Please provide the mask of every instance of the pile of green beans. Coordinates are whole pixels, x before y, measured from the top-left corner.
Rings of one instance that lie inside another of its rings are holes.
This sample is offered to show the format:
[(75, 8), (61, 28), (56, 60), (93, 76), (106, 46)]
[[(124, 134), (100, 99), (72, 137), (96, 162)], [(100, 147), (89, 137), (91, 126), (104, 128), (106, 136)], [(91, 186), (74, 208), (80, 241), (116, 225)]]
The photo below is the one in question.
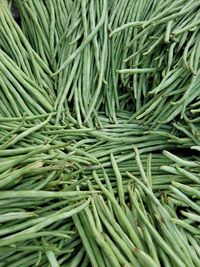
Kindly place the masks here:
[[(122, 0), (0, 0), (0, 221), (0, 267), (144, 267), (200, 267), (200, 154), (200, 0)], [(19, 15), (16, 21), (13, 11)]]
[[(6, 75), (4, 85), (6, 91), (12, 86), (16, 88), (19, 95), (11, 96), (8, 92), (4, 93), (4, 98), (10, 97), (14, 102), (16, 97), (18, 102), (22, 101), (27, 90), (33, 94), (35, 99), (43, 104), (41, 108), (32, 103), (33, 107), (29, 112), (35, 113), (53, 110), (57, 111), (56, 122), (68, 121), (80, 125), (93, 126), (98, 120), (98, 111), (104, 111), (111, 122), (117, 122), (116, 111), (129, 111), (133, 114), (127, 120), (132, 121), (136, 119), (154, 125), (172, 122), (175, 118), (184, 122), (196, 120), (195, 115), (199, 113), (199, 94), (198, 85), (200, 81), (199, 63), (200, 57), (200, 47), (199, 0), (193, 0), (189, 2), (185, 0), (177, 1), (148, 1), (144, 0), (139, 2), (125, 0), (122, 4), (115, 0), (109, 1), (90, 0), (78, 1), (49, 1), (48, 5), (41, 0), (15, 1), (20, 13), (21, 27), (19, 27), (12, 17), (6, 1), (1, 1), (1, 20), (0, 31), (3, 37), (0, 42), (0, 48), (9, 56), (8, 63), (3, 53), (2, 56), (6, 62), (3, 74)], [(9, 63), (18, 65), (21, 70), (16, 69), (19, 76), (14, 76), (11, 69)], [(4, 117), (10, 113), (5, 106)], [(15, 77), (10, 81), (8, 77), (9, 73)], [(15, 85), (19, 78), (20, 84)], [(22, 112), (16, 110), (19, 116)], [(26, 82), (30, 83), (28, 88)], [(42, 94), (46, 99), (42, 99)], [(24, 111), (28, 112), (28, 107)], [(26, 101), (34, 101), (30, 99)]]
[[(92, 199), (91, 208), (88, 207), (72, 217), (82, 239), (83, 245), (93, 266), (144, 266), (147, 264), (151, 266), (199, 266), (200, 262), (199, 247), (200, 243), (199, 238), (200, 231), (199, 226), (199, 214), (200, 210), (199, 177), (197, 173), (199, 169), (200, 163), (199, 159), (195, 161), (178, 157), (167, 151), (162, 152), (172, 161), (166, 166), (160, 166), (161, 170), (170, 174), (169, 176), (162, 175), (158, 176), (153, 168), (154, 162), (150, 154), (146, 160), (147, 167), (146, 169), (138, 150), (135, 147), (135, 159), (138, 173), (131, 173), (128, 168), (126, 173), (122, 175), (120, 168), (112, 154), (111, 159), (113, 173), (110, 173), (105, 167), (101, 174), (94, 170), (92, 176), (96, 184), (90, 184), (91, 189), (99, 188), (102, 191), (103, 195), (95, 193)], [(156, 186), (157, 182), (166, 187)]]
[[(53, 125), (52, 120), (56, 114), (49, 114), (46, 119), (44, 115), (19, 118), (1, 117), (0, 172), (0, 234), (2, 238), (0, 242), (0, 250), (1, 266), (30, 266), (36, 264), (40, 266), (91, 266), (124, 266), (142, 266), (148, 263), (152, 266), (198, 266), (198, 238), (199, 230), (198, 226), (199, 198), (199, 173), (200, 159), (196, 154), (200, 149), (191, 138), (182, 137), (182, 132), (175, 127), (163, 126), (156, 130), (147, 131), (146, 126), (135, 123), (126, 124), (119, 116), (120, 124), (108, 124), (106, 117), (100, 116), (102, 129), (88, 128), (77, 128), (73, 125), (69, 126)], [(170, 237), (175, 232), (177, 237), (183, 234), (183, 238), (176, 247), (176, 254)], [(184, 155), (174, 155), (172, 151), (178, 149), (181, 154), (181, 148), (187, 149), (188, 153)], [(164, 218), (159, 216), (170, 216), (166, 224), (160, 223)], [(182, 245), (187, 256), (186, 260), (182, 257), (181, 250)], [(194, 253), (190, 257), (191, 249)], [(195, 245), (194, 252), (192, 246)]]

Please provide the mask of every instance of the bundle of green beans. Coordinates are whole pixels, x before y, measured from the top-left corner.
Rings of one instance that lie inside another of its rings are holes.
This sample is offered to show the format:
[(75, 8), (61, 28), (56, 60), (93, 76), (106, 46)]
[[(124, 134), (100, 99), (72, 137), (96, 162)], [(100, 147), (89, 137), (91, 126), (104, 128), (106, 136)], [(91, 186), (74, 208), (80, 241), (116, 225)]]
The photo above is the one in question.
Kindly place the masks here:
[(23, 0), (0, 0), (0, 221), (0, 267), (121, 267), (142, 267), (148, 265), (154, 267), (200, 267), (200, 175), (200, 120), (198, 115), (200, 111), (200, 0), (132, 0)]
[[(199, 13), (199, 0), (161, 1), (124, 1), (120, 4), (117, 0), (108, 1), (88, 0), (80, 1), (48, 1), (48, 3), (39, 0), (15, 1), (20, 13), (21, 27), (19, 27), (12, 17), (6, 0), (1, 2), (1, 33), (3, 37), (0, 42), (1, 52), (1, 57), (5, 62), (2, 70), (5, 90), (11, 90), (11, 85), (17, 88), (18, 95), (13, 96), (11, 92), (10, 100), (17, 97), (18, 102), (23, 100), (27, 92), (31, 97), (28, 101), (32, 101), (31, 110), (26, 107), (26, 112), (38, 113), (53, 110), (57, 110), (56, 123), (67, 119), (73, 122), (77, 122), (79, 126), (86, 125), (92, 126), (97, 117), (98, 111), (102, 110), (111, 121), (117, 122), (116, 111), (128, 111), (133, 112), (129, 120), (137, 119), (150, 124), (167, 123), (175, 119), (191, 121), (196, 120), (195, 116), (199, 111), (199, 50), (200, 46)], [(40, 101), (42, 106), (38, 107), (34, 100)], [(12, 80), (8, 79), (12, 74)], [(9, 114), (5, 107), (5, 113)], [(15, 66), (15, 62), (20, 69)]]
[[(111, 155), (111, 160), (115, 178), (115, 183), (113, 183), (113, 177), (107, 169), (103, 169), (101, 175), (95, 170), (92, 175), (96, 184), (90, 183), (91, 190), (97, 188), (101, 189), (103, 196), (94, 192), (91, 204), (78, 214), (74, 215), (73, 219), (80, 235), (85, 249), (91, 261), (93, 266), (146, 266), (147, 264), (151, 266), (199, 266), (200, 262), (199, 245), (200, 247), (199, 236), (200, 232), (199, 225), (199, 203), (200, 192), (198, 171), (200, 164), (199, 159), (195, 161), (180, 158), (166, 151), (162, 152), (172, 161), (168, 166), (160, 166), (161, 170), (165, 171), (171, 174), (170, 176), (161, 175), (156, 175), (152, 169), (154, 165), (150, 154), (147, 158), (147, 169), (145, 169), (138, 151), (135, 147), (135, 155), (136, 165), (139, 171), (135, 176), (128, 169), (124, 175), (121, 174), (120, 169), (113, 155)], [(155, 185), (158, 181), (162, 186), (166, 183), (165, 187)], [(126, 178), (127, 183), (124, 182)]]

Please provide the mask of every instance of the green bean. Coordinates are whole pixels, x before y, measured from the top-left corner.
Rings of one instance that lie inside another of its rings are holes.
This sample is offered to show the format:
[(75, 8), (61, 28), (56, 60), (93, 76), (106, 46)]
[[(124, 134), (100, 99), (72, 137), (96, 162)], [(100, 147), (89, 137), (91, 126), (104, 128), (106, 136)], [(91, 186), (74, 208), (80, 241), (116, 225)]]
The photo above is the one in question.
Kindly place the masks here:
[(139, 27), (143, 26), (144, 22), (145, 21), (136, 21), (128, 23), (127, 23), (117, 28), (111, 32), (109, 37), (111, 37), (115, 34), (129, 27)]
[(187, 228), (186, 229), (194, 234), (197, 234), (197, 236), (200, 232), (200, 230), (190, 225), (179, 219), (174, 219), (173, 217), (172, 222), (175, 222), (173, 223), (177, 224), (183, 227), (183, 228)]
[(51, 266), (54, 267), (59, 267), (60, 266), (57, 261), (55, 255), (53, 251), (47, 251), (46, 254)]
[(142, 69), (129, 69), (115, 70), (119, 73), (122, 74), (129, 73), (127, 74), (131, 74), (140, 73), (138, 74), (145, 73), (149, 73), (154, 72), (158, 70), (157, 68), (144, 68)]
[(195, 186), (194, 188), (187, 185), (183, 185), (177, 182), (172, 182), (172, 185), (178, 188), (183, 190), (183, 191), (189, 195), (194, 196), (192, 197), (200, 198), (200, 193), (198, 189), (195, 189)]
[(155, 261), (158, 266), (160, 266), (160, 262), (158, 258), (158, 256), (156, 250), (157, 250), (152, 240), (150, 233), (148, 231), (147, 227), (145, 226), (144, 225), (143, 230), (144, 236), (150, 252), (150, 254)]
[(187, 236), (189, 241), (192, 245), (196, 252), (198, 256), (200, 255), (199, 246), (195, 239), (194, 240), (194, 236), (193, 238), (192, 236), (188, 234)]
[(88, 267), (89, 263), (89, 259), (86, 254), (85, 257), (83, 261), (82, 262), (81, 267)]
[(177, 166), (176, 167), (176, 168), (178, 172), (179, 173), (185, 176), (193, 181), (198, 184), (200, 184), (199, 177), (192, 173), (188, 172), (188, 171), (181, 168)]
[(174, 187), (171, 186), (170, 188), (172, 192), (173, 192), (179, 197), (179, 201), (180, 200), (186, 204), (190, 207), (192, 207), (195, 211), (199, 212), (200, 210), (199, 206), (188, 198), (187, 196), (178, 189)]
[(80, 261), (81, 263), (82, 257), (83, 257), (85, 252), (84, 249), (85, 248), (81, 248), (80, 250), (69, 264), (70, 267), (75, 267), (80, 266)]
[[(58, 192), (43, 191), (41, 190), (39, 191), (35, 190), (27, 190), (25, 191), (1, 191), (1, 195), (0, 197), (1, 199), (12, 198), (30, 197), (37, 198), (53, 198), (57, 197), (57, 198), (61, 197), (62, 198), (75, 196), (77, 195), (76, 191)], [(95, 193), (97, 191), (84, 191), (79, 193), (81, 195), (86, 195), (86, 196), (91, 193)]]
[(192, 219), (193, 220), (198, 221), (196, 222), (200, 222), (200, 216), (196, 214), (188, 212), (182, 211), (181, 212), (182, 214), (187, 217)]
[(200, 151), (200, 146), (193, 146), (190, 148), (198, 151)]
[(122, 178), (119, 170), (115, 159), (112, 153), (111, 156), (111, 160), (112, 164), (116, 177), (118, 186), (118, 190), (119, 194), (120, 204), (123, 206), (125, 204), (124, 195), (122, 183)]
[(30, 217), (32, 217), (36, 216), (36, 214), (29, 212), (30, 213), (26, 212), (12, 212), (8, 213), (5, 213), (2, 218), (2, 215), (0, 215), (0, 221), (1, 223), (4, 222), (17, 219), (22, 219)]
[(191, 167), (195, 167), (199, 166), (198, 163), (194, 162), (189, 162), (191, 161), (184, 160), (175, 155), (174, 155), (171, 153), (167, 151), (163, 151), (163, 154), (169, 158), (170, 159), (181, 165)]
[(173, 20), (170, 20), (167, 24), (166, 28), (165, 39), (164, 39), (166, 43), (169, 43), (171, 30), (173, 24)]

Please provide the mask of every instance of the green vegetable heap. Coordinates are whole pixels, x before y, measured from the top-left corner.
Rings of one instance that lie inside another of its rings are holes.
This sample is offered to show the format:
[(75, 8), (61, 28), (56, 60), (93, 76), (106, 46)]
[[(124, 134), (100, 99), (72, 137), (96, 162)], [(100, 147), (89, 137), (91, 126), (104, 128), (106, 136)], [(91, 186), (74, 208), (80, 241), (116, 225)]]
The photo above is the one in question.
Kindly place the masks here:
[(0, 0), (0, 267), (177, 267), (200, 267), (200, 77), (200, 0), (12, 0)]

